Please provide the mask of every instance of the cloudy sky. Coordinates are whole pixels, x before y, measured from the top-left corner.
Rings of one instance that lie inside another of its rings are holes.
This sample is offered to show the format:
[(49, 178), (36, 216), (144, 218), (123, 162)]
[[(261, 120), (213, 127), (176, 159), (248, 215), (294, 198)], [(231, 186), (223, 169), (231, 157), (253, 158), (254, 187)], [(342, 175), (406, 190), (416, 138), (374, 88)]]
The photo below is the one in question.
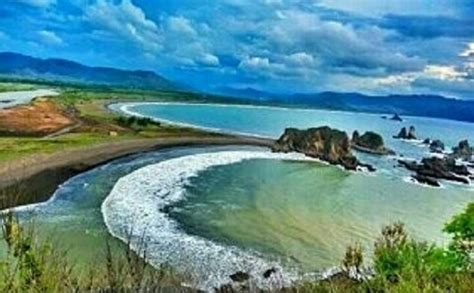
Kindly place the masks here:
[(355, 91), (371, 94), (404, 93), (433, 93), (462, 98), (474, 98), (474, 0), (395, 0), (391, 1), (365, 0), (99, 0), (3, 0), (0, 9), (0, 51), (13, 51), (40, 57), (57, 57), (70, 59), (90, 65), (153, 70), (171, 79), (189, 84), (198, 89), (213, 90), (223, 87), (244, 88), (248, 87), (275, 92)]

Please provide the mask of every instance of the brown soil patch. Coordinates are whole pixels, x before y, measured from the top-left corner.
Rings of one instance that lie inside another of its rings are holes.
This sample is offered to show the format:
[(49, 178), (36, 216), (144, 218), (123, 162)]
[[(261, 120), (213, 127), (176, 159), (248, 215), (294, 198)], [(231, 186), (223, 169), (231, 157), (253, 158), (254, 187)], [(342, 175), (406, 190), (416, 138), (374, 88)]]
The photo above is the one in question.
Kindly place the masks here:
[(45, 99), (38, 99), (29, 105), (21, 106), (9, 109), (0, 110), (0, 132), (4, 134), (27, 135), (44, 135), (52, 133), (75, 123), (74, 119), (63, 111), (60, 107), (53, 102)]

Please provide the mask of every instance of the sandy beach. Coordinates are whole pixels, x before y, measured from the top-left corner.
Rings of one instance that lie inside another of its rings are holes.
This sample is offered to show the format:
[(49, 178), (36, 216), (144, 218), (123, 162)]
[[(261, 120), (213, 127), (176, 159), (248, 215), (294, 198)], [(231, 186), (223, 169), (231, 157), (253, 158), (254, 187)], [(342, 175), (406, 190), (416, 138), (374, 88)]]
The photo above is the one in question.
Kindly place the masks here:
[(121, 157), (133, 154), (166, 148), (182, 146), (215, 145), (245, 145), (269, 147), (273, 144), (273, 140), (243, 136), (231, 136), (221, 137), (212, 136), (208, 137), (187, 137), (152, 139), (140, 139), (101, 144), (85, 148), (64, 151), (51, 154), (41, 154), (0, 164), (0, 209), (29, 204), (47, 200), (58, 186), (73, 176), (97, 166)]

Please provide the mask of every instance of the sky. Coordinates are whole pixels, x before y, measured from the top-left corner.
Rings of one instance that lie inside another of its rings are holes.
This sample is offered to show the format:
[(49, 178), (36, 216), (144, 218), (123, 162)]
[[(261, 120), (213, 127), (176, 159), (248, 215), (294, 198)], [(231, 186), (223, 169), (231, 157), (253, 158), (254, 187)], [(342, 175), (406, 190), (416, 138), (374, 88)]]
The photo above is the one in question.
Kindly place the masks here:
[(12, 51), (43, 58), (64, 58), (94, 66), (108, 66), (127, 69), (143, 69), (152, 70), (172, 80), (184, 83), (199, 90), (214, 91), (224, 88), (251, 88), (278, 93), (299, 93), (328, 91), (357, 92), (376, 95), (395, 94), (439, 94), (457, 98), (474, 99), (474, 0), (357, 0), (129, 0), (3, 0), (0, 9), (0, 51)]

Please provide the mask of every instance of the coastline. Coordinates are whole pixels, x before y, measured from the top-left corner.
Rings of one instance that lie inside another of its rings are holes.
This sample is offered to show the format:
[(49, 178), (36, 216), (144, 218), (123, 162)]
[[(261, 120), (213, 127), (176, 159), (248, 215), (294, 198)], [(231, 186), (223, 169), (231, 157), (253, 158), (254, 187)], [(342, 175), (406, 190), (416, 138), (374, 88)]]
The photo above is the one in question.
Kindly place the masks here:
[(101, 144), (85, 148), (61, 151), (63, 152), (44, 155), (39, 155), (9, 162), (0, 165), (0, 210), (29, 204), (42, 202), (48, 200), (59, 186), (71, 177), (113, 160), (129, 155), (173, 147), (217, 145), (242, 145), (268, 147), (273, 145), (274, 140), (240, 135), (222, 136), (209, 135), (197, 137), (193, 136), (151, 139), (139, 139), (110, 143)]

